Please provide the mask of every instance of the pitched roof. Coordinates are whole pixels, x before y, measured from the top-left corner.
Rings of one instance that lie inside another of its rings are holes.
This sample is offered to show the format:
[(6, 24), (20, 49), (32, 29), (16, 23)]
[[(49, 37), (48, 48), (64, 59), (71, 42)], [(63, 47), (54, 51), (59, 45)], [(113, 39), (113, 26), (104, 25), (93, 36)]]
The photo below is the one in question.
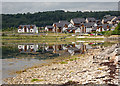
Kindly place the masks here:
[(71, 23), (67, 21), (59, 21), (59, 23), (63, 24), (67, 24), (67, 25)]
[(71, 19), (73, 22), (78, 24), (86, 22), (85, 21), (85, 19), (83, 18), (75, 18)]
[(85, 23), (85, 26), (88, 28), (92, 27), (92, 25), (93, 27), (95, 23), (93, 22), (89, 22), (91, 23)]
[(48, 28), (53, 28), (53, 26), (45, 26)]
[(74, 30), (78, 29), (78, 27), (68, 27), (67, 30)]
[(56, 24), (57, 27), (61, 27), (62, 29), (63, 25), (64, 24), (59, 23)]
[(59, 21), (59, 23), (53, 23), (56, 24), (57, 27), (64, 27), (65, 25), (69, 25), (71, 23), (67, 21)]
[(35, 27), (37, 25), (18, 25), (23, 28), (25, 28), (23, 27), (30, 28), (30, 26)]
[(87, 18), (88, 21), (92, 21), (92, 22), (97, 20), (94, 18)]
[(106, 21), (110, 21), (116, 16), (109, 16), (105, 18), (108, 20)]
[(120, 20), (120, 16), (118, 16), (117, 19)]
[(97, 30), (97, 27), (93, 27), (95, 28), (92, 28), (92, 30)]
[(112, 27), (114, 25), (110, 24), (103, 24), (102, 27), (105, 31), (107, 28), (107, 26)]

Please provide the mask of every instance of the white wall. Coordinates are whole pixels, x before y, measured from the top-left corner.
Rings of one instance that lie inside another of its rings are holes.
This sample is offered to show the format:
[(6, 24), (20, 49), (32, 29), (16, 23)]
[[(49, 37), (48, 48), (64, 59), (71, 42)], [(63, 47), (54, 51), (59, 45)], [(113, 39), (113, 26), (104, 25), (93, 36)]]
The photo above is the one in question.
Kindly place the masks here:
[(86, 28), (86, 32), (91, 32), (92, 28)]
[(81, 31), (79, 27), (76, 31), (75, 29), (75, 33), (80, 33)]

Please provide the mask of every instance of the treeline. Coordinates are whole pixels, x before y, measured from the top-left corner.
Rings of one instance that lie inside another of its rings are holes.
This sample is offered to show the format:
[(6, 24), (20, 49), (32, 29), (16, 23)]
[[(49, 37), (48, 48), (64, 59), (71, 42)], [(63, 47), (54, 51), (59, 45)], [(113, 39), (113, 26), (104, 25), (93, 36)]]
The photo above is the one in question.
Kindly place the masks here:
[(118, 16), (120, 15), (120, 11), (108, 11), (92, 12), (83, 12), (79, 11), (75, 12), (65, 12), (61, 10), (56, 10), (58, 11), (54, 11), (38, 12), (33, 14), (29, 13), (19, 14), (2, 14), (2, 27), (3, 29), (7, 29), (11, 27), (17, 27), (22, 24), (34, 24), (38, 26), (39, 27), (43, 27), (47, 25), (52, 25), (52, 23), (57, 22), (60, 20), (66, 20), (70, 21), (71, 18), (79, 18), (77, 17), (81, 18), (80, 17), (82, 18), (93, 17), (97, 19), (102, 19), (105, 15)]

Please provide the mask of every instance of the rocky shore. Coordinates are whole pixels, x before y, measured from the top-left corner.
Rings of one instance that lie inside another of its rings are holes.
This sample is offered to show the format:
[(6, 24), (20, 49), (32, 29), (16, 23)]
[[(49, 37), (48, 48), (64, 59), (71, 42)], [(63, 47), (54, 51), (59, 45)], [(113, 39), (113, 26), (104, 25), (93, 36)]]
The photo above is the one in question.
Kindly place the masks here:
[(119, 83), (119, 65), (120, 51), (119, 44), (116, 44), (108, 47), (96, 49), (93, 49), (89, 50), (87, 54), (80, 56), (76, 58), (72, 58), (65, 60), (62, 62), (54, 64), (41, 67), (30, 69), (27, 70), (27, 71), (20, 74), (15, 77), (6, 79), (5, 81), (9, 84), (52, 84), (67, 85), (72, 84), (70, 85), (77, 84), (107, 84), (118, 85)]

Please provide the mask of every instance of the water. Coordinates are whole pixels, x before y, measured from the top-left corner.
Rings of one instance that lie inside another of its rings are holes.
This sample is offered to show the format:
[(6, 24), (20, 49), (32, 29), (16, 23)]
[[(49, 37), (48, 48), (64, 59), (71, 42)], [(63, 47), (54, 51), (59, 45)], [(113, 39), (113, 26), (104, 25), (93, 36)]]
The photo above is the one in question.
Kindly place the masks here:
[(96, 43), (92, 43), (76, 42), (71, 42), (73, 43), (59, 44), (55, 44), (41, 43), (37, 44), (39, 43), (30, 43), (14, 44), (3, 44), (2, 49), (2, 74), (3, 72), (2, 77), (4, 79), (9, 77), (13, 77), (17, 75), (13, 72), (21, 70), (34, 66), (39, 65), (43, 63), (47, 63), (46, 59), (47, 60), (61, 57), (65, 57), (72, 56), (78, 54), (83, 54), (87, 53), (89, 49), (94, 49), (104, 47), (106, 43), (102, 42)]

